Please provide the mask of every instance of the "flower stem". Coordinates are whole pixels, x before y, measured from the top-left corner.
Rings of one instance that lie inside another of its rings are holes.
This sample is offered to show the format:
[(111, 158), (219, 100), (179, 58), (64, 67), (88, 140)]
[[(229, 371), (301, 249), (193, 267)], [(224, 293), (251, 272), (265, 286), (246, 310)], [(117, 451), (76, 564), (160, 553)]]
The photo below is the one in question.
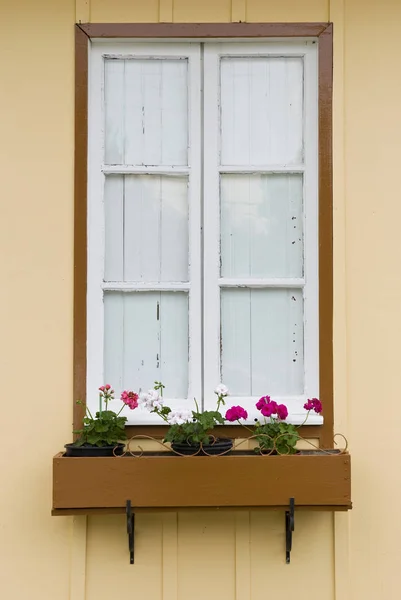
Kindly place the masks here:
[(168, 419), (165, 415), (161, 413), (159, 409), (153, 409), (155, 410), (151, 412), (154, 412), (159, 416), (166, 422), (168, 423)]
[(307, 413), (306, 417), (303, 422), (304, 423), (299, 424), (301, 425), (295, 426), (298, 428), (302, 427), (307, 421), (307, 420), (309, 416), (310, 411), (310, 409)]
[(255, 432), (244, 424), (242, 423), (238, 420), (237, 421), (239, 425), (240, 425), (247, 430), (252, 433), (253, 433)]

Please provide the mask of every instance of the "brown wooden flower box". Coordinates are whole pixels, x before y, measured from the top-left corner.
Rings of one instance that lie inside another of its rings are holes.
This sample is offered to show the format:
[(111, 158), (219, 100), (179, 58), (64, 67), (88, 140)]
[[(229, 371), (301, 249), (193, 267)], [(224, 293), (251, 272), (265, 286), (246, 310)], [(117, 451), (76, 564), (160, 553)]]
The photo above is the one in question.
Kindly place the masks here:
[(83, 514), (95, 512), (123, 512), (129, 499), (134, 510), (154, 509), (219, 508), (258, 508), (288, 507), (289, 499), (293, 497), (297, 508), (337, 510), (351, 509), (351, 484), (350, 455), (346, 453), (323, 454), (318, 452), (306, 452), (298, 455), (288, 456), (258, 456), (244, 453), (236, 455), (211, 457), (182, 457), (153, 453), (145, 454), (139, 458), (130, 456), (106, 458), (67, 458), (61, 453), (53, 458), (53, 514)]

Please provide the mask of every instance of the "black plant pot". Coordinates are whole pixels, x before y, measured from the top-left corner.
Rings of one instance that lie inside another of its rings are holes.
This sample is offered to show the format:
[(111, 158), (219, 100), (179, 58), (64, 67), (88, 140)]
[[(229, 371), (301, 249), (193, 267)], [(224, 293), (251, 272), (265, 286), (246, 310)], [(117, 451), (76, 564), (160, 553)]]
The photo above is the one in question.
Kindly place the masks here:
[(230, 439), (217, 438), (209, 444), (195, 445), (191, 445), (187, 443), (180, 443), (172, 442), (171, 446), (173, 451), (182, 455), (190, 456), (193, 455), (197, 456), (220, 455), (227, 455), (232, 448), (234, 442)]
[(67, 457), (109, 457), (122, 454), (124, 449), (124, 445), (122, 443), (110, 446), (101, 446), (101, 447), (88, 444), (85, 444), (81, 446), (78, 446), (73, 443), (65, 445)]

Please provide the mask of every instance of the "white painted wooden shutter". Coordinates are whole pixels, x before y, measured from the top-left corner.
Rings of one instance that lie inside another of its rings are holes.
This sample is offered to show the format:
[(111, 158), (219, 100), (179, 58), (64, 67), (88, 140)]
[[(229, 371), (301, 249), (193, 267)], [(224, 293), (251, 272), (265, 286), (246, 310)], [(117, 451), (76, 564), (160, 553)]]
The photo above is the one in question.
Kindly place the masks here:
[[(87, 394), (89, 406), (97, 409), (97, 387), (105, 382), (113, 384), (117, 398), (123, 389), (149, 389), (157, 379), (166, 385), (166, 400), (172, 406), (188, 405), (189, 398), (201, 397), (201, 302), (200, 237), (201, 233), (200, 164), (200, 44), (106, 44), (93, 44), (91, 59), (89, 228), (88, 251), (88, 361)], [(133, 412), (124, 410), (131, 423), (160, 422), (155, 416), (138, 410)]]
[[(90, 62), (88, 238), (88, 361), (87, 394), (90, 409), (97, 409), (97, 387), (104, 382), (113, 384), (117, 396), (124, 388), (146, 389), (159, 379), (166, 385), (166, 398), (171, 407), (192, 406), (194, 396), (208, 409), (215, 406), (214, 387), (222, 380), (231, 390), (230, 404), (242, 403), (253, 419), (255, 399), (267, 393), (287, 404), (293, 422), (302, 420), (304, 399), (318, 394), (317, 93), (317, 50), (315, 42), (211, 43), (121, 43), (93, 42)], [(154, 423), (160, 421), (141, 411), (126, 412), (130, 423)]]
[(318, 394), (317, 167), (317, 81), (316, 46), (313, 42), (289, 43), (205, 44), (204, 131), (205, 152), (204, 161), (204, 228), (205, 268), (204, 275), (205, 407), (210, 408), (215, 404), (213, 389), (216, 381), (223, 381), (231, 391), (230, 403), (245, 405), (251, 420), (257, 415), (255, 400), (266, 393), (286, 403), (294, 422), (302, 419), (305, 397)]

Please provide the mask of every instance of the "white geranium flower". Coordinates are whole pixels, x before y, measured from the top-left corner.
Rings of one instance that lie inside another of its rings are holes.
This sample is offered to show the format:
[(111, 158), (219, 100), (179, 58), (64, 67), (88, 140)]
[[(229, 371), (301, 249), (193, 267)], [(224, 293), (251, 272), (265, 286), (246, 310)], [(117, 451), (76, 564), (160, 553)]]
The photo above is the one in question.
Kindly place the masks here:
[(146, 392), (142, 392), (139, 397), (139, 402), (142, 407), (150, 411), (156, 408), (162, 408), (163, 404), (163, 399), (162, 399), (158, 390), (151, 389)]
[(171, 411), (167, 417), (169, 425), (181, 425), (192, 420), (192, 411), (185, 409), (177, 409)]
[(157, 400), (152, 401), (152, 404), (153, 408), (157, 409), (161, 409), (163, 406), (163, 401), (162, 397), (158, 397), (160, 398)]
[(147, 404), (148, 400), (148, 396), (147, 392), (140, 392), (138, 401), (140, 405), (144, 406)]
[(229, 391), (227, 387), (223, 384), (219, 384), (215, 389), (214, 392), (216, 395), (225, 397), (229, 395)]
[(150, 389), (148, 392), (148, 396), (151, 401), (158, 401), (160, 397), (160, 395), (159, 391), (154, 389)]

